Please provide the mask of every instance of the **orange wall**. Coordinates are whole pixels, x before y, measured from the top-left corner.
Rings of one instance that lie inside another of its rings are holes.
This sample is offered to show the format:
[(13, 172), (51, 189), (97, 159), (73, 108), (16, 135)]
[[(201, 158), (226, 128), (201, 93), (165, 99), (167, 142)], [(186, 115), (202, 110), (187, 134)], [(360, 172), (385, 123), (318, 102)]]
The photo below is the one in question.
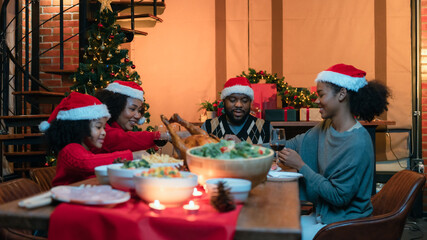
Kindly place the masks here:
[(215, 100), (217, 96), (215, 92), (215, 0), (205, 0), (202, 5), (199, 0), (182, 0), (178, 1), (166, 1), (167, 6), (165, 12), (160, 16), (165, 22), (158, 23), (155, 27), (145, 30), (149, 33), (147, 37), (136, 37), (131, 44), (132, 57), (138, 72), (141, 76), (143, 82), (142, 86), (145, 91), (146, 100), (150, 105), (151, 118), (154, 124), (160, 123), (160, 114), (171, 115), (176, 112), (186, 119), (193, 121), (197, 121), (200, 115), (197, 111), (202, 100)]
[[(155, 28), (145, 29), (149, 34), (145, 37), (137, 37), (131, 45), (132, 59), (136, 64), (138, 72), (142, 75), (143, 87), (146, 91), (147, 100), (151, 106), (154, 124), (159, 123), (158, 116), (162, 113), (169, 115), (177, 111), (190, 121), (197, 121), (200, 114), (197, 110), (199, 101), (218, 98), (216, 85), (221, 86), (228, 78), (233, 77), (250, 67), (271, 72), (274, 64), (281, 64), (275, 72), (282, 72), (286, 80), (293, 86), (308, 87), (314, 85), (313, 81), (317, 73), (334, 64), (342, 62), (352, 64), (367, 71), (369, 80), (377, 78), (376, 66), (382, 65), (386, 67), (387, 79), (381, 79), (395, 92), (388, 115), (390, 119), (397, 121), (396, 127), (411, 127), (411, 120), (411, 92), (410, 51), (410, 10), (409, 3), (405, 1), (387, 1), (385, 30), (387, 35), (382, 45), (386, 45), (385, 53), (377, 53), (376, 47), (375, 4), (369, 0), (348, 1), (330, 0), (320, 2), (316, 0), (297, 1), (291, 0), (281, 0), (282, 18), (278, 20), (272, 14), (272, 6), (279, 1), (263, 0), (208, 0), (201, 3), (196, 0), (188, 0), (174, 1), (170, 0), (163, 15), (159, 15), (165, 22), (157, 24)], [(283, 38), (281, 48), (274, 48), (278, 32), (272, 30), (274, 21), (281, 21), (283, 26), (280, 30)], [(217, 11), (218, 3), (224, 3), (225, 19), (218, 19)], [(217, 37), (221, 30), (215, 29), (225, 21), (224, 41)], [(273, 58), (277, 51), (282, 51), (282, 59)], [(385, 54), (382, 63), (378, 61), (377, 54)]]

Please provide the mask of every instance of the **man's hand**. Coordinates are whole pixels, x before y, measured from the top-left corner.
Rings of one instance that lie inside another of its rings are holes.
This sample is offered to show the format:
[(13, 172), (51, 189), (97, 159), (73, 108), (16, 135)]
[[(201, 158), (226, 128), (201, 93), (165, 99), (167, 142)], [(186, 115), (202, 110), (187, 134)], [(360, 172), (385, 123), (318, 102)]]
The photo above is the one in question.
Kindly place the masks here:
[(279, 152), (279, 161), (286, 166), (299, 170), (300, 170), (301, 167), (305, 165), (305, 164), (298, 153), (292, 149), (286, 148)]
[(237, 143), (241, 142), (241, 140), (235, 135), (231, 134), (227, 134), (222, 138), (226, 139), (224, 140), (233, 141)]

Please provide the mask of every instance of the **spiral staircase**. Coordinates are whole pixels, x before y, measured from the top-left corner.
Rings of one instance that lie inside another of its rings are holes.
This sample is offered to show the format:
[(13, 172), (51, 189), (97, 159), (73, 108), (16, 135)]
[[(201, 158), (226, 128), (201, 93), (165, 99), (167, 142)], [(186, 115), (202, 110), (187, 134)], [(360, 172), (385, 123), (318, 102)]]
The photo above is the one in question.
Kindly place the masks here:
[[(99, 8), (99, 2), (90, 0), (80, 0), (77, 4), (64, 8), (64, 0), (59, 0), (59, 11), (47, 20), (40, 21), (40, 0), (34, 0), (16, 1), (4, 0), (1, 9), (1, 16), (0, 51), (1, 67), (0, 100), (1, 104), (0, 115), (0, 139), (1, 145), (0, 154), (2, 158), (0, 181), (4, 181), (15, 178), (28, 175), (28, 171), (32, 168), (44, 166), (48, 154), (43, 135), (38, 129), (39, 123), (48, 119), (51, 111), (64, 97), (65, 92), (56, 92), (42, 80), (45, 73), (61, 75), (63, 80), (68, 80), (70, 75), (75, 72), (77, 68), (67, 68), (64, 61), (67, 57), (64, 45), (71, 39), (78, 36), (79, 40), (79, 59), (82, 59), (83, 51), (88, 44), (84, 34), (89, 25), (93, 22), (92, 13)], [(163, 20), (157, 16), (164, 12), (166, 6), (164, 1), (151, 0), (143, 1), (126, 1), (111, 2), (112, 9), (118, 12), (117, 23), (121, 25), (121, 29), (126, 33), (128, 41), (132, 41), (135, 35), (148, 35), (147, 30)], [(40, 30), (42, 26), (59, 18), (59, 43), (44, 51), (40, 51)], [(79, 17), (79, 32), (66, 37), (64, 33), (64, 13), (78, 7)], [(52, 67), (46, 67), (40, 61), (41, 56), (46, 56), (54, 49), (59, 49), (59, 65)], [(11, 168), (12, 172), (4, 171)]]

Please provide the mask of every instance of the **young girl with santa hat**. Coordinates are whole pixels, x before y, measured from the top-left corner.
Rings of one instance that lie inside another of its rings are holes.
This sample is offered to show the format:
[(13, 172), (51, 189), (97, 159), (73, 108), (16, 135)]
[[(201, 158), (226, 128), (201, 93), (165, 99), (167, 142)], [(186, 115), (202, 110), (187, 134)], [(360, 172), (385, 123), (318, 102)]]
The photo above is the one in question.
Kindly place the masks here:
[(286, 142), (286, 148), (279, 153), (279, 159), (283, 164), (296, 169), (303, 175), (300, 185), (300, 193), (301, 199), (313, 202), (316, 210), (314, 214), (307, 216), (302, 216), (301, 220), (302, 232), (302, 239), (312, 239), (319, 230), (327, 224), (345, 220), (360, 218), (370, 216), (373, 210), (370, 200), (373, 186), (374, 166), (375, 162), (373, 145), (370, 135), (357, 119), (371, 121), (376, 116), (387, 110), (389, 93), (388, 88), (376, 81), (367, 82), (365, 72), (350, 65), (338, 64), (318, 74), (316, 79), (319, 98), (317, 102), (320, 108), (320, 112), (324, 121), (304, 134), (298, 136)]
[(94, 176), (94, 168), (97, 166), (111, 164), (115, 158), (120, 158), (130, 160), (141, 157), (141, 152), (135, 152), (133, 153), (129, 150), (121, 151), (105, 154), (95, 154), (89, 151), (90, 148), (101, 148), (105, 138), (105, 126), (107, 121), (110, 116), (107, 107), (96, 98), (89, 95), (74, 92), (62, 100), (52, 113), (47, 122), (42, 122), (39, 127), (42, 132), (45, 132), (50, 147), (57, 155), (57, 163), (56, 174), (52, 182), (54, 186), (74, 183)]

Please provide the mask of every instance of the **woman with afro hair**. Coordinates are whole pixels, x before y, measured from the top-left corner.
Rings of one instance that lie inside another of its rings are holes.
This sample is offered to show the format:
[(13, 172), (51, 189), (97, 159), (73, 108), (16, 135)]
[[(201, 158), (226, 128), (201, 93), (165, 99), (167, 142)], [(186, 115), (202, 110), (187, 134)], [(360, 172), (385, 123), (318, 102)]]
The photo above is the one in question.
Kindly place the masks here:
[(360, 218), (370, 216), (373, 210), (370, 201), (373, 183), (374, 167), (374, 152), (372, 140), (368, 132), (357, 119), (370, 121), (388, 109), (389, 89), (377, 81), (366, 81), (365, 72), (350, 65), (338, 64), (318, 74), (316, 80), (319, 106), (321, 115), (324, 121), (305, 133), (287, 141), (286, 146), (279, 154), (279, 160), (285, 165), (297, 169), (303, 176), (300, 182), (300, 198), (314, 203), (316, 213), (301, 217), (302, 239), (312, 239), (319, 230), (327, 224), (345, 220)]

